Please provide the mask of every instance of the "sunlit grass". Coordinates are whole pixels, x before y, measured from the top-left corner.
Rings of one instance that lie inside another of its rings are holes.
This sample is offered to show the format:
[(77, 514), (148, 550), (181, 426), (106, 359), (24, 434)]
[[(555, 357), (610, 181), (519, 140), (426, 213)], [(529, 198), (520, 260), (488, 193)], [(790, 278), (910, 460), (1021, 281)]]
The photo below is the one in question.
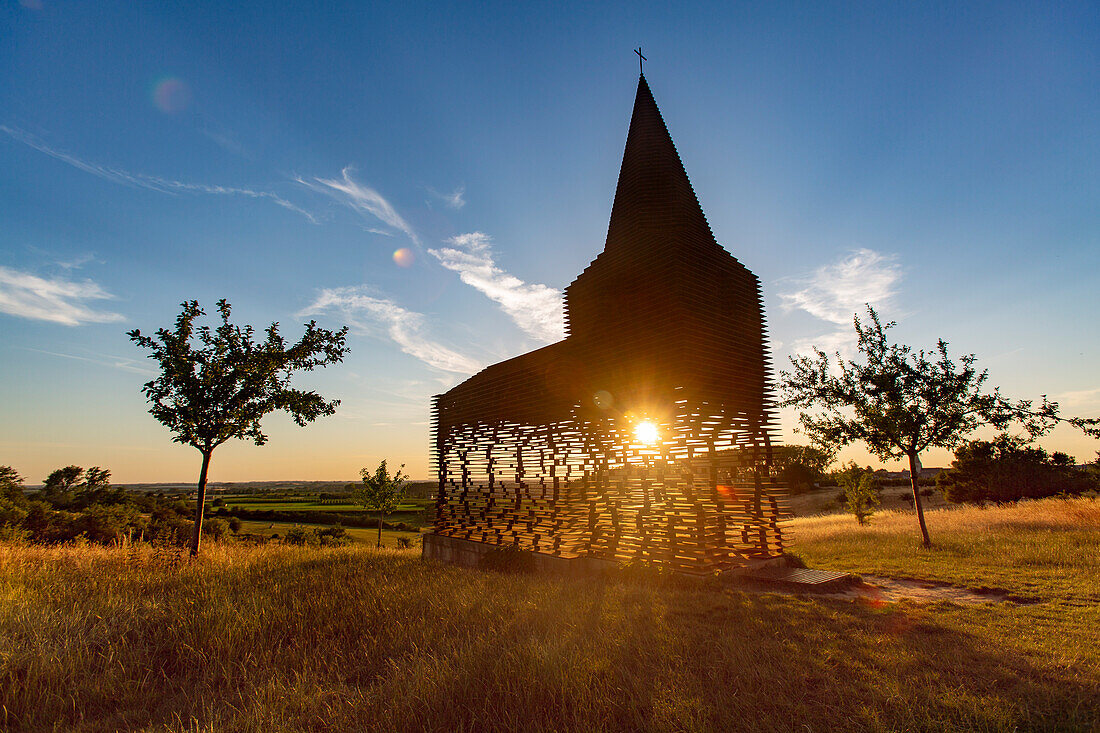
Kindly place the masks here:
[(591, 579), (507, 575), (422, 563), (415, 551), (207, 545), (200, 560), (175, 562), (146, 548), (0, 546), (0, 730), (711, 730), (1090, 729), (1100, 725), (1100, 613), (1095, 602), (1097, 517), (1093, 505), (1083, 500), (1006, 509), (969, 510), (928, 517), (935, 548), (920, 550), (913, 517), (881, 515), (865, 530), (848, 517), (796, 520), (797, 550), (811, 565), (1001, 587), (1041, 597), (1040, 603), (957, 606), (947, 603), (874, 605), (821, 598), (742, 593), (717, 580), (680, 580), (638, 570)]

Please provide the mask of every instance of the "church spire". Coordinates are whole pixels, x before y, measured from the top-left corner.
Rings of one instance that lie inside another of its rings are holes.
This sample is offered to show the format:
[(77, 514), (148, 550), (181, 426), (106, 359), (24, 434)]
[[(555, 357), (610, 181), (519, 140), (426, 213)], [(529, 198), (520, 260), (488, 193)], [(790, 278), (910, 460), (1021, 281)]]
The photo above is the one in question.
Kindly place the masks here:
[(610, 255), (642, 250), (655, 246), (717, 246), (644, 75), (640, 74), (635, 101), (609, 225), (604, 251)]

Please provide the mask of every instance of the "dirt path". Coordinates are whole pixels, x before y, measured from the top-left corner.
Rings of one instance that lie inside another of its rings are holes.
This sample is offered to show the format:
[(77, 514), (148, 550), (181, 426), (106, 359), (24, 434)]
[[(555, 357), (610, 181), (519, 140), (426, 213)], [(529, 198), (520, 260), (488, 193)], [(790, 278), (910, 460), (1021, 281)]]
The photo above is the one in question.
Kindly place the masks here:
[(985, 588), (971, 589), (952, 585), (947, 583), (923, 580), (862, 575), (862, 582), (840, 591), (823, 595), (839, 598), (890, 603), (905, 599), (915, 600), (921, 602), (947, 601), (964, 604), (975, 604), (1009, 602), (1020, 604), (1031, 604), (1041, 602), (1040, 598), (1015, 596), (1005, 589)]

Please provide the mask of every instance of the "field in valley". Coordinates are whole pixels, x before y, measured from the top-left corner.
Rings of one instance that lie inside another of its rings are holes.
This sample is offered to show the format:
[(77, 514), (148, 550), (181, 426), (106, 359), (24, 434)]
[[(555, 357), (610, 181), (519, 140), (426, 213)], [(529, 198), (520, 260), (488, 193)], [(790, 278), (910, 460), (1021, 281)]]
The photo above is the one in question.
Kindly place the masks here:
[(864, 600), (749, 592), (718, 578), (693, 581), (637, 567), (593, 579), (506, 574), (422, 563), (417, 550), (376, 550), (365, 543), (337, 549), (209, 543), (194, 563), (144, 547), (0, 545), (0, 730), (485, 730), (1090, 730), (1100, 726), (1100, 502), (1081, 499), (1021, 503), (1016, 507), (930, 511), (928, 521), (935, 547), (921, 549), (912, 513), (882, 513), (866, 528), (841, 515), (795, 519), (795, 552), (811, 566), (1005, 592), (1013, 600), (972, 603)]

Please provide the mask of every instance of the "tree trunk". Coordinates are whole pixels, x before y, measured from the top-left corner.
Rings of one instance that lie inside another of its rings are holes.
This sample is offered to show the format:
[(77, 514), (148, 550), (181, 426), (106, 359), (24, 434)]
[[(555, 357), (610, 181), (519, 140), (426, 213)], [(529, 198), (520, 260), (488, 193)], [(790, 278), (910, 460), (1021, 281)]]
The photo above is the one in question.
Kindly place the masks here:
[(921, 468), (919, 458), (917, 453), (908, 453), (909, 460), (911, 485), (913, 493), (914, 503), (922, 536), (922, 543), (925, 548), (931, 547), (931, 542), (925, 521), (921, 497), (919, 491), (918, 484), (918, 480)]
[(382, 547), (382, 532), (383, 516), (382, 512), (379, 512), (378, 519), (378, 532), (377, 547), (380, 548)]
[(196, 512), (190, 549), (190, 554), (192, 558), (198, 555), (201, 537), (202, 524), (206, 493), (206, 489), (208, 470), (212, 454), (212, 450), (208, 451), (202, 451), (203, 459), (199, 478), (196, 502)]

